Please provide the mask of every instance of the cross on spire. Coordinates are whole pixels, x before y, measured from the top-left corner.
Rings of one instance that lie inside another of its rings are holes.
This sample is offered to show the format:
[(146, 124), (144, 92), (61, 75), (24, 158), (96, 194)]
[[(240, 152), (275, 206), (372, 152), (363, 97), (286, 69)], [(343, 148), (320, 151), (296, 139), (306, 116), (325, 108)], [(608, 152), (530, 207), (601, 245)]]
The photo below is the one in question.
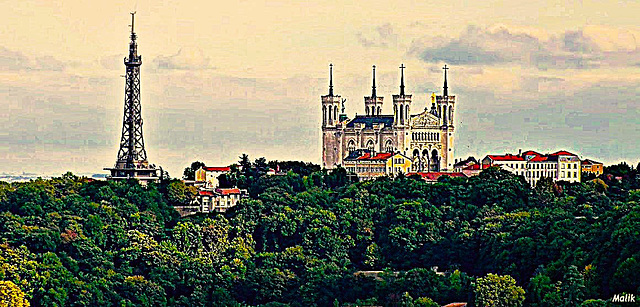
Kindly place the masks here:
[(333, 96), (333, 91), (332, 74), (332, 69), (333, 65), (332, 63), (328, 66), (330, 66), (330, 77), (329, 92), (329, 96)]
[(443, 96), (446, 97), (448, 96), (447, 76), (447, 70), (449, 69), (446, 64), (445, 64), (443, 68), (442, 68), (444, 71), (444, 85), (443, 90), (444, 88)]
[(375, 75), (375, 70), (376, 66), (374, 64), (373, 67), (373, 80), (372, 93), (372, 97), (375, 101), (376, 97), (376, 92)]
[(406, 68), (407, 67), (403, 65), (405, 64), (401, 64), (401, 66), (399, 67), (401, 70), (401, 77), (400, 92), (400, 96), (405, 96), (405, 95), (404, 88), (405, 90), (404, 81), (404, 76), (403, 71), (404, 73), (404, 68)]
[(131, 33), (134, 34), (134, 17), (136, 13), (135, 11), (130, 13), (132, 18), (131, 27)]

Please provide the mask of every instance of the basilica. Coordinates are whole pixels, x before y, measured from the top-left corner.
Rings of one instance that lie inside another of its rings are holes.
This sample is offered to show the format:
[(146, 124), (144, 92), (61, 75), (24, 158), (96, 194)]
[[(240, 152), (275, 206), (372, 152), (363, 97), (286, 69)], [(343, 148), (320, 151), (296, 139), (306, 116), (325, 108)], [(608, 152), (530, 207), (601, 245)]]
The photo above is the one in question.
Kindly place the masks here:
[[(447, 66), (444, 67), (444, 85), (442, 95), (431, 94), (431, 104), (412, 102), (412, 94), (405, 94), (404, 75), (404, 65), (400, 66), (401, 77), (399, 93), (392, 95), (393, 114), (382, 114), (383, 98), (376, 93), (375, 66), (373, 66), (373, 83), (371, 95), (364, 97), (364, 115), (357, 115), (352, 119), (344, 113), (344, 99), (334, 93), (333, 84), (333, 65), (330, 66), (329, 94), (321, 97), (322, 103), (322, 167), (329, 169), (342, 166), (358, 174), (368, 172), (373, 175), (370, 165), (375, 165), (376, 174), (395, 174), (399, 171), (404, 172), (453, 172), (454, 156), (454, 126), (455, 96), (449, 95), (447, 83)], [(395, 160), (402, 162), (405, 158), (409, 163), (403, 163), (406, 169), (394, 167)], [(373, 161), (376, 159), (388, 159), (388, 161)], [(362, 176), (368, 179), (372, 176)]]

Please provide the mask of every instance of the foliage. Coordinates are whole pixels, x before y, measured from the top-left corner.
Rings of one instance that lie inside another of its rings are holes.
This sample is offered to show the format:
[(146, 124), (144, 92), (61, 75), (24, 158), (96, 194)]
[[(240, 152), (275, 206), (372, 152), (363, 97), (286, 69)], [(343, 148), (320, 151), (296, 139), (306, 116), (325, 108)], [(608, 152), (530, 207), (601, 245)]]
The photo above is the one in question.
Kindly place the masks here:
[(516, 286), (516, 281), (509, 275), (502, 276), (489, 273), (487, 276), (478, 279), (475, 284), (475, 301), (478, 306), (494, 307), (521, 306), (525, 298), (524, 295), (524, 290), (520, 287)]
[[(91, 181), (68, 173), (58, 178), (20, 183), (0, 183), (0, 283), (12, 293), (23, 293), (24, 300), (43, 306), (189, 306), (344, 306), (367, 305), (400, 306), (438, 306), (453, 302), (469, 302), (479, 306), (603, 306), (615, 293), (640, 293), (637, 275), (639, 268), (640, 193), (635, 169), (629, 168), (621, 180), (606, 176), (583, 183), (559, 183), (543, 180), (533, 189), (522, 178), (492, 167), (473, 178), (445, 178), (431, 185), (416, 177), (380, 178), (372, 181), (354, 182), (343, 167), (328, 171), (307, 163), (253, 159), (244, 154), (225, 180), (249, 190), (250, 197), (224, 213), (212, 213), (180, 218), (172, 206), (189, 203), (195, 191), (179, 180), (167, 180), (143, 187), (134, 181), (112, 182)], [(274, 177), (266, 174), (274, 165), (282, 171)]]

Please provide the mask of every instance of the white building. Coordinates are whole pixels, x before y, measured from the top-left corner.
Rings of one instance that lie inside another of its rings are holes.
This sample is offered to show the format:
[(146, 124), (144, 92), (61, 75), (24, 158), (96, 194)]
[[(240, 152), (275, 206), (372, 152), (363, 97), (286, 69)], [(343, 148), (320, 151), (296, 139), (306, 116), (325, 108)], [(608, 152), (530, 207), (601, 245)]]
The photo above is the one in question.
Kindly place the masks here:
[(540, 179), (544, 177), (550, 178), (556, 181), (580, 182), (581, 174), (581, 162), (577, 155), (566, 151), (560, 151), (550, 154), (543, 154), (533, 151), (527, 151), (516, 155), (509, 154), (503, 155), (488, 155), (482, 161), (483, 166), (490, 166), (499, 165), (503, 169), (524, 177), (530, 185), (535, 186)]

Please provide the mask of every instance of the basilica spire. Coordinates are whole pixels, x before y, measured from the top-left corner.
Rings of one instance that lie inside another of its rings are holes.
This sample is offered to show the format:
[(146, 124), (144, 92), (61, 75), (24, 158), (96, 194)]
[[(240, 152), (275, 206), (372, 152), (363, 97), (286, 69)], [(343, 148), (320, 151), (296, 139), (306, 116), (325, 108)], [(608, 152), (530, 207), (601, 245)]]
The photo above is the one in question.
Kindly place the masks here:
[(329, 92), (329, 96), (333, 96), (333, 89), (332, 74), (332, 70), (333, 64), (328, 65), (330, 66), (330, 73)]
[(373, 67), (373, 81), (372, 92), (372, 96), (371, 96), (374, 100), (375, 101), (376, 96), (376, 92), (375, 75), (375, 70), (376, 66), (374, 64)]
[(446, 64), (445, 64), (443, 68), (444, 72), (444, 85), (443, 90), (444, 88), (443, 95), (445, 97), (449, 96), (448, 95), (447, 77), (447, 70), (449, 69)]
[(401, 64), (401, 66), (399, 67), (401, 70), (401, 75), (400, 92), (400, 96), (404, 97), (405, 95), (405, 93), (404, 88), (405, 90), (404, 81), (404, 76), (403, 71), (404, 73), (404, 68), (407, 68), (403, 65), (405, 64)]

